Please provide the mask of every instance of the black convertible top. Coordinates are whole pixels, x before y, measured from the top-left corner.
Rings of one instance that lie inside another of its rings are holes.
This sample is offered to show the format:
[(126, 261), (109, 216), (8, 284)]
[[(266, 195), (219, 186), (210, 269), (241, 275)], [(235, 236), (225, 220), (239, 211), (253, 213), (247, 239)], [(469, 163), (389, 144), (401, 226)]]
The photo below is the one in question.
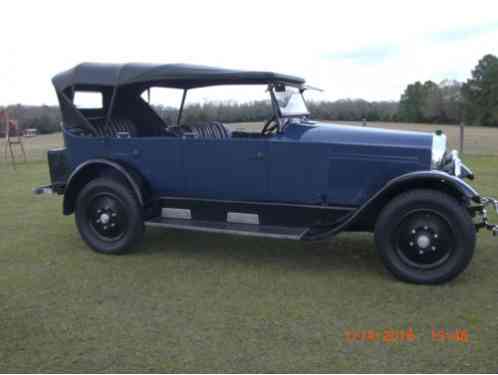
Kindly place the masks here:
[(78, 86), (104, 86), (113, 87), (127, 85), (149, 86), (154, 85), (188, 89), (198, 87), (228, 84), (264, 84), (277, 82), (295, 85), (301, 85), (305, 83), (304, 79), (298, 77), (270, 72), (234, 70), (197, 65), (181, 64), (152, 64), (136, 63), (118, 64), (82, 63), (69, 70), (57, 74), (52, 81), (57, 91), (62, 91), (69, 87)]

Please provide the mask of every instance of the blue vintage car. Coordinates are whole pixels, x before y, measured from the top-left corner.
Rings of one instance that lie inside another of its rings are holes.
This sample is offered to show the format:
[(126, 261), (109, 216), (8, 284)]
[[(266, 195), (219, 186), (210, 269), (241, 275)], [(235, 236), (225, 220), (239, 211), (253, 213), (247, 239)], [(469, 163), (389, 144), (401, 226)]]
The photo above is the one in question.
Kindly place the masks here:
[[(101, 64), (85, 63), (57, 75), (53, 80), (60, 104), (65, 148), (48, 151), (51, 184), (35, 191), (63, 194), (63, 214), (74, 214), (81, 237), (95, 251), (110, 254), (122, 253), (141, 241), (146, 225), (187, 230), (299, 240), (325, 240), (342, 231), (374, 231), (376, 247), (387, 268), (401, 280), (418, 283), (440, 283), (452, 279), (466, 268), (474, 253), (477, 229), (484, 227), (496, 231), (496, 226), (488, 223), (485, 206), (497, 203), (494, 199), (481, 197), (463, 178), (474, 178), (470, 169), (463, 165), (456, 152), (447, 150), (445, 135), (338, 125), (311, 121), (302, 94), (308, 88), (302, 78), (269, 72), (244, 71), (180, 64)], [(221, 122), (188, 123), (182, 120), (185, 99), (189, 92), (203, 86), (236, 85), (265, 85), (272, 104), (273, 113), (260, 132), (231, 131)], [(168, 126), (142, 95), (155, 86), (179, 89), (183, 95), (176, 123)], [(79, 109), (74, 102), (75, 95), (88, 92), (99, 93), (103, 100), (100, 108)]]

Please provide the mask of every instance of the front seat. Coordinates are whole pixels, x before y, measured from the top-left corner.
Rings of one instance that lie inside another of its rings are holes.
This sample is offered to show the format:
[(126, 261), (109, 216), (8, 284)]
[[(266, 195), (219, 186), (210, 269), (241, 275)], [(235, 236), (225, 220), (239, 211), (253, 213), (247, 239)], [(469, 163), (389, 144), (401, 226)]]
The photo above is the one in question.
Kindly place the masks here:
[(182, 126), (184, 132), (189, 132), (193, 133), (196, 138), (211, 138), (222, 139), (230, 137), (230, 132), (221, 122), (211, 121), (210, 122), (202, 123), (191, 125)]

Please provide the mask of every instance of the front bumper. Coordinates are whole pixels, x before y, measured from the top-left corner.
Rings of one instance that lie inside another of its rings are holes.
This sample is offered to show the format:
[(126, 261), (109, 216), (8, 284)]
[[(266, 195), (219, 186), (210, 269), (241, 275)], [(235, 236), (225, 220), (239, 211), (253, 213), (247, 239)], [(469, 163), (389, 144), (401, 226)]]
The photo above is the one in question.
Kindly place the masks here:
[[(498, 199), (491, 197), (480, 197), (478, 194), (474, 200), (474, 202), (478, 204), (470, 208), (474, 217), (477, 217), (477, 221), (475, 224), (477, 230), (484, 229), (490, 230), (494, 236), (498, 235), (498, 224), (493, 224), (489, 222), (488, 213), (488, 208), (490, 207), (498, 214)], [(447, 153), (444, 158), (440, 169), (445, 172), (451, 175), (461, 179), (467, 178), (473, 180), (475, 176), (471, 169), (464, 164), (459, 157), (458, 151), (454, 150)]]
[(476, 207), (475, 212), (476, 213), (479, 221), (475, 223), (477, 231), (478, 230), (483, 228), (491, 231), (494, 236), (498, 235), (498, 224), (493, 224), (489, 222), (488, 216), (488, 212), (487, 207), (492, 207), (498, 216), (498, 199), (490, 197), (480, 197), (480, 205)]

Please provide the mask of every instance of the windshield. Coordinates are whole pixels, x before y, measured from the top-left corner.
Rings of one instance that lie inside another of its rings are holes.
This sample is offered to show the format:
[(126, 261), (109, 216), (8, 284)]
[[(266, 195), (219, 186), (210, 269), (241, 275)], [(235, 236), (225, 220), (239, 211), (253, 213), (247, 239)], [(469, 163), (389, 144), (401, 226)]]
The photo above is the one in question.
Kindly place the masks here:
[(307, 108), (302, 95), (299, 89), (295, 87), (286, 86), (284, 90), (274, 90), (275, 97), (279, 106), (282, 117), (289, 116), (309, 115), (309, 112)]

